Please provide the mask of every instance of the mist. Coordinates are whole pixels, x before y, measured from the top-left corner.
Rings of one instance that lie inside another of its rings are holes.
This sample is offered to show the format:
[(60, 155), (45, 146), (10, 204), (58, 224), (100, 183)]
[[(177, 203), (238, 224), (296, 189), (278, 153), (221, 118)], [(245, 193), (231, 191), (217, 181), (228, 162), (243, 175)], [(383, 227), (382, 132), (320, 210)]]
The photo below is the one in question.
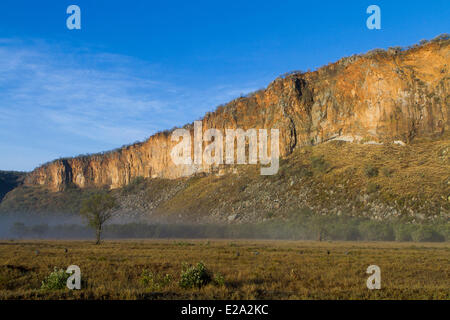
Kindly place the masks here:
[(0, 239), (18, 238), (20, 236), (14, 230), (14, 225), (22, 224), (28, 228), (32, 229), (34, 226), (35, 230), (37, 226), (48, 226), (49, 229), (56, 229), (61, 226), (66, 226), (71, 225), (78, 226), (82, 227), (84, 224), (81, 217), (76, 215), (69, 215), (65, 214), (57, 215), (36, 215), (28, 213), (16, 213), (12, 214), (8, 214), (0, 215)]
[[(153, 221), (148, 218), (116, 216), (104, 225), (102, 237), (106, 239), (130, 239), (134, 238), (145, 239), (268, 239), (293, 240), (384, 241), (428, 241), (435, 242), (450, 241), (449, 227), (447, 221), (435, 222), (431, 224), (413, 224), (395, 220), (389, 221), (377, 221), (366, 218), (361, 218), (346, 216), (322, 216), (303, 211), (287, 220), (276, 219), (255, 223), (225, 223), (221, 224), (177, 223), (170, 223), (166, 221)], [(0, 239), (94, 239), (95, 234), (94, 230), (86, 225), (81, 217), (77, 215), (49, 215), (15, 214), (0, 216)]]

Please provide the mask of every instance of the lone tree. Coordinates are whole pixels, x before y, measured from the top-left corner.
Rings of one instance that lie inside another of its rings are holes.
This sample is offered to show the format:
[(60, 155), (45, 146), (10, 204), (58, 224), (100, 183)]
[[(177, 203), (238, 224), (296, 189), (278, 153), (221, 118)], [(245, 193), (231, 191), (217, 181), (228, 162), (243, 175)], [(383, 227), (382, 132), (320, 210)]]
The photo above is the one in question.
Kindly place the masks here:
[(91, 197), (83, 201), (80, 213), (87, 221), (88, 225), (93, 228), (96, 232), (96, 244), (100, 244), (101, 238), (102, 228), (105, 222), (109, 220), (112, 216), (112, 211), (116, 206), (116, 201), (114, 197), (108, 193), (105, 192), (93, 194)]

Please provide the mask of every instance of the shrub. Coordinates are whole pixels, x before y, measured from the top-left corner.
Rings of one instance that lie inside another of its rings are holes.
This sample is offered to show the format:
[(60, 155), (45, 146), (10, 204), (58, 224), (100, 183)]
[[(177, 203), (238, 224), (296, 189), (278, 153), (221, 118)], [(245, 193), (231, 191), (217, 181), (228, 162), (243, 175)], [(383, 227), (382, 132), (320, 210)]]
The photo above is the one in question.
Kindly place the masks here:
[(223, 276), (219, 273), (214, 276), (214, 283), (218, 286), (224, 286), (225, 284), (225, 280)]
[(343, 236), (343, 240), (350, 241), (355, 241), (360, 240), (361, 236), (361, 235), (357, 227), (349, 226), (351, 227), (345, 227), (344, 225), (342, 236)]
[(371, 57), (372, 56), (385, 53), (385, 50), (380, 48), (375, 48), (377, 49), (373, 49), (367, 52), (366, 55), (367, 56)]
[(172, 281), (172, 278), (170, 274), (166, 274), (163, 276), (156, 273), (153, 273), (146, 269), (145, 268), (142, 273), (140, 281), (144, 286), (149, 287), (149, 289), (153, 291), (156, 290), (160, 290), (165, 287), (169, 285)]
[(436, 230), (442, 235), (443, 235), (446, 241), (450, 241), (450, 225), (448, 222), (444, 222), (441, 224), (437, 224), (435, 227)]
[(42, 280), (41, 289), (46, 290), (58, 290), (63, 289), (66, 287), (67, 279), (71, 276), (67, 273), (66, 273), (64, 269), (59, 269), (56, 267), (54, 267), (54, 271), (50, 273), (50, 274), (43, 282)]
[(185, 289), (192, 288), (197, 287), (195, 288), (200, 288), (206, 285), (212, 281), (211, 273), (205, 266), (201, 261), (195, 266), (189, 266), (184, 264), (182, 269), (181, 278), (179, 282), (180, 287)]
[(403, 51), (403, 47), (399, 46), (395, 46), (393, 47), (389, 47), (388, 51), (395, 52), (399, 52)]
[(441, 242), (445, 241), (445, 237), (430, 226), (421, 226), (411, 234), (414, 241), (423, 242)]
[(395, 240), (398, 241), (412, 241), (412, 237), (411, 235), (414, 229), (414, 227), (409, 225), (402, 224), (400, 225), (399, 225), (394, 228)]
[(430, 41), (434, 41), (436, 42), (441, 41), (445, 41), (450, 39), (450, 35), (445, 33), (440, 35), (439, 35)]
[(379, 170), (378, 172), (378, 168), (374, 166), (369, 164), (370, 165), (366, 165), (364, 169), (364, 172), (367, 177), (369, 177), (369, 178), (378, 176)]
[(378, 222), (374, 221), (368, 221), (361, 224), (361, 234), (364, 240), (373, 241), (393, 241), (395, 238), (394, 231), (391, 225), (387, 224), (382, 224)]
[(127, 185), (123, 187), (122, 192), (124, 194), (130, 194), (135, 193), (141, 191), (145, 189), (145, 183), (146, 179), (144, 177), (140, 176), (136, 177), (134, 177)]
[(313, 176), (313, 172), (307, 168), (303, 167), (300, 169), (299, 176), (302, 177), (311, 177)]
[(387, 177), (390, 177), (394, 171), (393, 170), (386, 167), (383, 167), (382, 170), (383, 175)]
[(356, 241), (361, 239), (361, 235), (355, 220), (346, 219), (345, 217), (326, 217), (329, 219), (324, 220), (322, 224), (322, 229), (325, 230), (322, 234), (327, 238), (331, 240), (335, 240)]
[(313, 168), (314, 169), (320, 172), (326, 172), (329, 166), (325, 159), (324, 160), (323, 156), (312, 156), (311, 159), (311, 164)]
[(271, 211), (266, 213), (266, 218), (269, 219), (273, 218), (275, 214), (273, 214), (275, 213)]

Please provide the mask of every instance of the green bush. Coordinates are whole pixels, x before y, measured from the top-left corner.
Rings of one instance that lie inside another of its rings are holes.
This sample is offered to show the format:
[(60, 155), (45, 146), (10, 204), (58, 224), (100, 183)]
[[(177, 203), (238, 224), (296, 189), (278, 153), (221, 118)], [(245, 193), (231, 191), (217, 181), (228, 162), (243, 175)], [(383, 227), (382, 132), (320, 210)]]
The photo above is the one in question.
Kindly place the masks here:
[(160, 290), (165, 287), (169, 285), (172, 281), (172, 277), (170, 274), (166, 274), (163, 276), (156, 273), (153, 273), (146, 269), (142, 272), (141, 278), (140, 280), (143, 285), (147, 287), (152, 291), (156, 290)]
[(382, 224), (378, 222), (374, 221), (368, 221), (361, 224), (361, 234), (364, 240), (373, 241), (393, 241), (395, 238), (394, 231), (392, 226), (388, 224)]
[(179, 282), (180, 287), (185, 289), (190, 288), (200, 288), (206, 285), (212, 281), (211, 273), (205, 266), (201, 261), (195, 266), (189, 266), (184, 264), (182, 269), (181, 278)]
[(369, 164), (364, 167), (364, 172), (367, 177), (369, 177), (369, 178), (378, 176), (379, 171), (377, 167), (374, 166)]
[(70, 274), (66, 273), (64, 269), (59, 269), (56, 267), (54, 267), (54, 271), (50, 273), (50, 274), (43, 282), (42, 280), (41, 289), (46, 290), (58, 290), (66, 288), (67, 279), (70, 277)]
[(342, 225), (341, 228), (342, 229), (341, 238), (342, 239), (346, 241), (356, 241), (361, 239), (361, 235), (360, 232), (357, 227), (351, 226)]
[(436, 231), (445, 237), (445, 241), (450, 241), (450, 223), (446, 222), (441, 223), (443, 224), (437, 224), (435, 227)]
[(225, 280), (223, 276), (219, 273), (217, 273), (214, 277), (214, 281), (215, 285), (220, 286), (224, 286), (225, 284)]
[(414, 231), (414, 227), (410, 225), (402, 224), (394, 227), (395, 240), (398, 241), (412, 241), (412, 232)]
[(387, 177), (393, 176), (392, 175), (393, 171), (394, 172), (392, 169), (385, 167), (383, 167), (382, 170), (383, 175)]
[[(321, 222), (319, 220), (319, 224), (322, 229), (322, 235), (325, 237), (321, 240), (336, 240), (336, 239), (348, 241), (355, 241), (361, 239), (361, 235), (357, 223), (357, 219), (353, 220), (342, 217), (324, 217)], [(308, 227), (309, 230), (317, 230), (317, 219), (312, 219), (313, 225), (309, 224)]]
[(414, 241), (421, 242), (441, 242), (445, 241), (445, 237), (430, 226), (420, 226), (419, 228), (412, 233), (412, 238)]

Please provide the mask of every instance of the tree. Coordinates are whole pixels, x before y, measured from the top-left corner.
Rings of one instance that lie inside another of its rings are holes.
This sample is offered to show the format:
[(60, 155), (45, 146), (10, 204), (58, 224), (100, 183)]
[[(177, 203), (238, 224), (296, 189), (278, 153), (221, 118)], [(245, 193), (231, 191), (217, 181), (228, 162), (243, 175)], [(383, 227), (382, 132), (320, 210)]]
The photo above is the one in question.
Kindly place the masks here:
[(112, 216), (112, 211), (116, 206), (116, 201), (114, 197), (108, 193), (105, 192), (93, 194), (91, 197), (83, 201), (80, 213), (87, 221), (88, 225), (89, 226), (96, 230), (96, 244), (100, 244), (101, 238), (102, 229), (105, 222), (109, 220)]
[(327, 229), (326, 227), (329, 222), (326, 216), (316, 215), (312, 217), (311, 222), (311, 227), (313, 231), (316, 235), (317, 236), (317, 240), (320, 241), (324, 240), (325, 237), (327, 237)]

